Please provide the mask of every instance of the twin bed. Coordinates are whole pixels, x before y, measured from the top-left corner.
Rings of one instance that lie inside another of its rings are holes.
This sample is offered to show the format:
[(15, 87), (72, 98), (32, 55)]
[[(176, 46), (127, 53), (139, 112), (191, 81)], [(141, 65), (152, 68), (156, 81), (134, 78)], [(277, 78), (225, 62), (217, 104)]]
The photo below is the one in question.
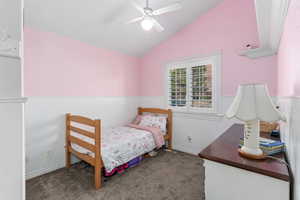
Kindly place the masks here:
[[(109, 171), (137, 157), (145, 154), (155, 149), (157, 146), (154, 135), (151, 131), (133, 126), (125, 126), (107, 129), (108, 130), (101, 131), (101, 120), (93, 120), (82, 116), (66, 114), (66, 167), (71, 168), (71, 154), (72, 154), (94, 167), (95, 188), (98, 189), (102, 187), (102, 169), (104, 168)], [(138, 108), (138, 115), (142, 116), (143, 114), (162, 115), (166, 117), (166, 130), (163, 135), (163, 139), (165, 140), (167, 148), (172, 150), (172, 112), (169, 108), (168, 110), (155, 108)]]

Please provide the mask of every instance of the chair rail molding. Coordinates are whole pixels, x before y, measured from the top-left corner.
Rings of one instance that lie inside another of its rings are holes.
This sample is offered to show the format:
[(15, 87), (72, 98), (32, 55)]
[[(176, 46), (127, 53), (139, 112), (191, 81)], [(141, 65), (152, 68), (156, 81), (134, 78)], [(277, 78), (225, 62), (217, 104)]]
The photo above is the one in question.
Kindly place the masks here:
[(241, 56), (245, 56), (249, 58), (255, 59), (260, 57), (271, 56), (277, 53), (283, 31), (285, 19), (287, 15), (290, 0), (255, 0), (256, 15), (258, 32), (260, 44), (259, 48), (245, 50), (239, 53)]
[(3, 103), (25, 103), (27, 102), (27, 98), (25, 97), (22, 97), (18, 98), (0, 98), (0, 104)]

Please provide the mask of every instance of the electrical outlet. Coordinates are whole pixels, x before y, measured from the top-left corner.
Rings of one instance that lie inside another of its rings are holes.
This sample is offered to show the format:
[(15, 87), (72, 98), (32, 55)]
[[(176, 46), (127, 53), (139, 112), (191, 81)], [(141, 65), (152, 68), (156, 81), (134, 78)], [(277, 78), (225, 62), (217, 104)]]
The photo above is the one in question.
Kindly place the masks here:
[(187, 139), (189, 143), (192, 143), (192, 137), (191, 136), (187, 136)]

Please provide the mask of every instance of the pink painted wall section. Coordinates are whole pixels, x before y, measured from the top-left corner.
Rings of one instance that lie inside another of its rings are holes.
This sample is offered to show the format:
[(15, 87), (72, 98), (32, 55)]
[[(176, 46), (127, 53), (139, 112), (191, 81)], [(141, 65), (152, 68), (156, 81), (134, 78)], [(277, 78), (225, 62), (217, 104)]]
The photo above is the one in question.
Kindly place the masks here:
[(25, 26), (24, 35), (25, 46), (24, 71), (25, 96), (137, 96), (139, 91), (138, 87), (139, 59), (115, 52), (93, 47), (78, 41), (59, 36), (53, 33), (38, 31)]
[(165, 64), (174, 60), (179, 60), (182, 58), (206, 55), (221, 50), (223, 55), (222, 58), (222, 94), (228, 96), (236, 95), (236, 90), (239, 84), (243, 83), (256, 82), (265, 83), (268, 85), (271, 95), (276, 95), (277, 85), (276, 81), (277, 73), (277, 60), (276, 56), (262, 58), (254, 60), (239, 56), (238, 55), (239, 50), (248, 43), (253, 44), (257, 44), (258, 40), (256, 20), (254, 4), (254, 0), (244, 0), (240, 1), (232, 0), (225, 0), (204, 15), (200, 16), (196, 21), (157, 47), (153, 49), (150, 53), (146, 54), (142, 60), (141, 73), (141, 95), (146, 96), (160, 96), (164, 95), (164, 82)]
[(290, 4), (289, 11), (286, 20), (283, 34), (278, 54), (278, 96), (300, 96), (300, 2), (296, 0), (292, 0)]

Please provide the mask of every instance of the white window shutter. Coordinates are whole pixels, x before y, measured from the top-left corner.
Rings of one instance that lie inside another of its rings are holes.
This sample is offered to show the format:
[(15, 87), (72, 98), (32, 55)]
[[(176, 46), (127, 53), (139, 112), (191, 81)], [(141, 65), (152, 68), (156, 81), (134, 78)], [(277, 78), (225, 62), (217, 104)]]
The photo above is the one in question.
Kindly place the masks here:
[(205, 108), (209, 109), (212, 108), (212, 102), (213, 98), (212, 93), (212, 65), (210, 64), (205, 64), (207, 65), (191, 66), (189, 72), (189, 103), (190, 107), (195, 108)]
[(168, 74), (168, 105), (174, 107), (182, 108), (186, 107), (187, 103), (187, 87), (188, 89), (187, 80), (187, 68), (183, 67), (176, 67), (169, 69)]
[(220, 76), (221, 58), (219, 54), (217, 55), (200, 58), (187, 60), (180, 62), (172, 63), (168, 64), (167, 71), (167, 91), (168, 107), (173, 109), (175, 111), (179, 111), (195, 113), (217, 113), (219, 109), (220, 91)]

